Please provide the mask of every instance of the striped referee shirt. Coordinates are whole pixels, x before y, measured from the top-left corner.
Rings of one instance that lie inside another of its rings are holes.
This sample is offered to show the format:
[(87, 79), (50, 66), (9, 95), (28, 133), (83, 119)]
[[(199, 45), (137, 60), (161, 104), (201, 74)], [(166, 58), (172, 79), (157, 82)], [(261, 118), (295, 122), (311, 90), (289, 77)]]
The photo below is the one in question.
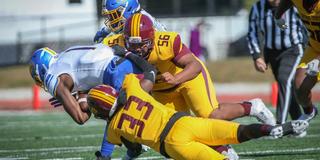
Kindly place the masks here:
[(261, 33), (262, 37), (264, 41), (264, 47), (268, 49), (277, 50), (283, 50), (289, 48), (294, 45), (301, 43), (303, 43), (303, 33), (305, 29), (298, 15), (296, 8), (292, 7), (292, 8), (286, 11), (282, 18), (283, 18), (288, 26), (288, 29), (282, 30), (276, 25), (275, 20), (273, 16), (273, 12), (274, 8), (269, 4), (267, 0), (260, 0), (252, 6), (249, 17), (249, 29), (247, 37), (249, 49), (250, 49), (250, 53), (254, 59), (258, 58), (261, 51), (260, 50), (259, 34)]

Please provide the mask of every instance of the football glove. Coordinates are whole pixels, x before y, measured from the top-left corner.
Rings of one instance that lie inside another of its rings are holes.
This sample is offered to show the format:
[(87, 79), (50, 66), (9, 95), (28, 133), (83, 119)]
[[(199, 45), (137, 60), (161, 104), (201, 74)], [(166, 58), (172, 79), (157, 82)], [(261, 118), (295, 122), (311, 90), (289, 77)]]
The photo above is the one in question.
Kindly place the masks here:
[(125, 48), (118, 45), (114, 45), (113, 47), (112, 45), (112, 48), (114, 52), (114, 54), (120, 57), (124, 57), (128, 55), (126, 54), (132, 53), (130, 52)]
[(317, 76), (319, 72), (319, 59), (314, 59), (307, 64), (307, 69), (306, 74), (310, 76)]
[(283, 30), (288, 28), (288, 25), (286, 24), (284, 19), (280, 18), (281, 19), (275, 19), (276, 24), (279, 28)]
[(106, 36), (110, 34), (110, 31), (109, 33), (105, 27), (102, 28), (98, 31), (96, 33), (94, 37), (94, 42), (97, 43), (101, 43)]

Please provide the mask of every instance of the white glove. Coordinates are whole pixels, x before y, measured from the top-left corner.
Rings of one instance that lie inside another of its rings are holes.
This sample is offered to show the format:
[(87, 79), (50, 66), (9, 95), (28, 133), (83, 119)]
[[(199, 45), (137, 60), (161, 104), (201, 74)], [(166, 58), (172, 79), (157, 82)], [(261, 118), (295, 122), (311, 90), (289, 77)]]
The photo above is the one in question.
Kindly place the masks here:
[(288, 28), (288, 25), (286, 24), (284, 19), (280, 18), (281, 19), (275, 19), (276, 25), (279, 27), (281, 27), (279, 28), (283, 30)]
[(319, 59), (314, 59), (307, 64), (307, 69), (306, 73), (307, 72), (306, 74), (310, 76), (317, 76), (319, 72)]

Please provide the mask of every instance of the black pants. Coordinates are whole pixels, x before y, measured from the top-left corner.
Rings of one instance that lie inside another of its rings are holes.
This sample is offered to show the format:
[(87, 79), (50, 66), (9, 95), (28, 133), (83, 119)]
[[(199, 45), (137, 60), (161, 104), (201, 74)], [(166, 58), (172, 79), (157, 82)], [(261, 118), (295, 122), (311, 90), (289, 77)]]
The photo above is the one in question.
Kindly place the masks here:
[(301, 111), (298, 103), (295, 96), (294, 81), (296, 68), (301, 60), (303, 53), (302, 45), (300, 44), (284, 50), (275, 50), (265, 49), (264, 52), (266, 63), (270, 63), (274, 77), (278, 83), (279, 92), (278, 93), (278, 99), (276, 113), (277, 123), (280, 124), (286, 122), (288, 111), (292, 120), (298, 119), (301, 115)]

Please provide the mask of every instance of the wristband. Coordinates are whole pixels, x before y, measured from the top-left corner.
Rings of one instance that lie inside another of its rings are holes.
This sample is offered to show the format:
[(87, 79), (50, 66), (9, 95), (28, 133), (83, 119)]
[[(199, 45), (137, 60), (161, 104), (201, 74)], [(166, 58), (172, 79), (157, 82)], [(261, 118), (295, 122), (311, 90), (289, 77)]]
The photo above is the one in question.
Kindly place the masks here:
[(80, 98), (76, 101), (79, 103), (83, 102), (87, 102), (87, 98)]
[(125, 54), (125, 58), (126, 57), (130, 54), (132, 53), (130, 52), (128, 52)]

